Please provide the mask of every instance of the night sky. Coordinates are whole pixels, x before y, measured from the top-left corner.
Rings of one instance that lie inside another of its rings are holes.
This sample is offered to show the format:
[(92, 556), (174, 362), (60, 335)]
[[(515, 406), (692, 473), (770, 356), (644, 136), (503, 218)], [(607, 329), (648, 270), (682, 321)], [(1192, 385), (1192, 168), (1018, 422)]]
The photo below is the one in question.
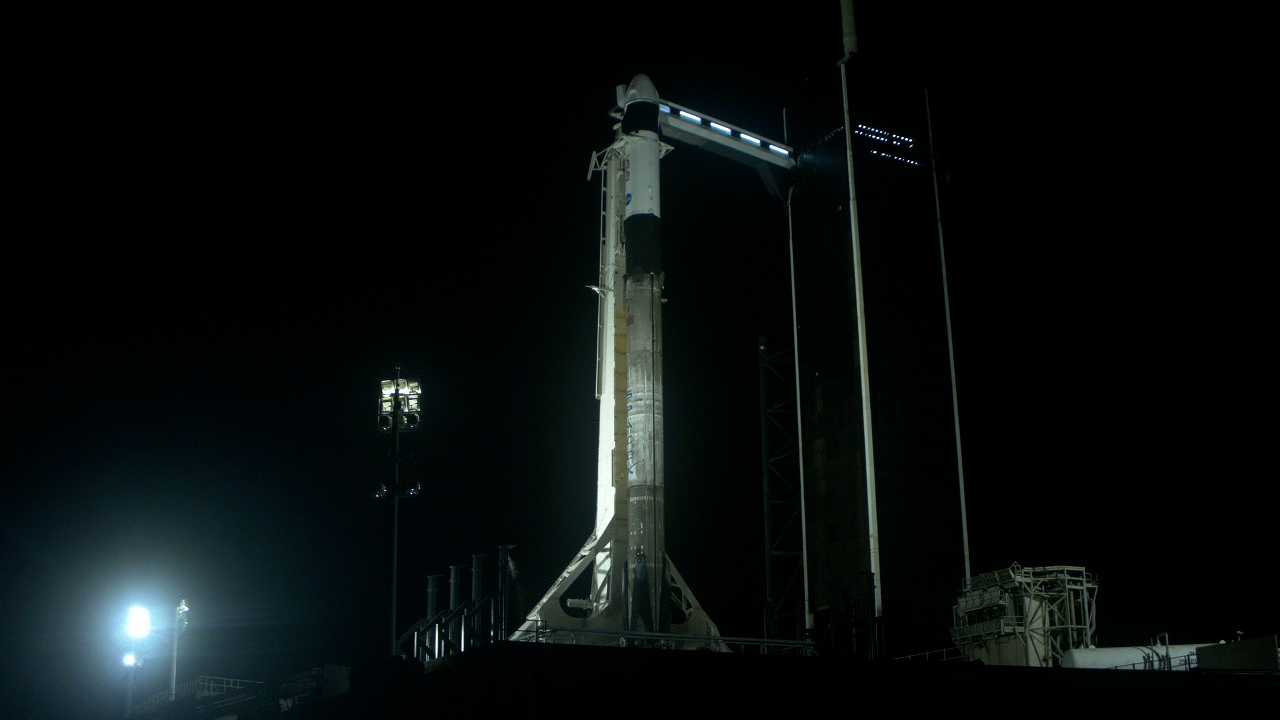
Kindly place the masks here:
[[(181, 597), (192, 606), (178, 674), (266, 678), (327, 662), (354, 664), (386, 652), (390, 511), (368, 494), (390, 478), (389, 439), (374, 434), (377, 385), (400, 365), (425, 388), (425, 430), (404, 438), (404, 477), (422, 482), (423, 496), (400, 504), (401, 626), (425, 612), (425, 575), (441, 573), (511, 543), (524, 603), (535, 601), (591, 532), (595, 481), (594, 361), (599, 183), (586, 180), (589, 155), (612, 142), (613, 87), (645, 71), (663, 97), (772, 137), (783, 137), (782, 109), (820, 83), (839, 93), (840, 21), (835, 4), (789, 17), (608, 11), (554, 30), (544, 10), (460, 16), (45, 18), (31, 29), (44, 40), (21, 68), (6, 277), (4, 476), (9, 498), (0, 511), (5, 717), (116, 717), (123, 708), (122, 625), (127, 607), (141, 602), (162, 619)], [(1262, 286), (1241, 241), (1263, 235), (1231, 207), (1232, 164), (1192, 136), (1211, 94), (1176, 82), (1188, 63), (1160, 41), (1118, 42), (1146, 18), (1123, 18), (1107, 28), (1049, 17), (932, 16), (868, 9), (858, 18), (863, 54), (906, 82), (932, 86), (940, 145), (949, 156), (947, 237), (974, 572), (1021, 565), (1080, 564), (1099, 575), (1099, 644), (1141, 643), (1166, 630), (1174, 643), (1276, 632), (1276, 611), (1261, 589), (1275, 559), (1264, 433), (1274, 394), (1262, 371)], [(724, 635), (759, 635), (760, 521), (756, 348), (785, 246), (784, 208), (749, 171), (681, 146), (664, 162), (668, 552)], [(140, 680), (143, 695), (167, 683), (167, 647), (153, 639)]]

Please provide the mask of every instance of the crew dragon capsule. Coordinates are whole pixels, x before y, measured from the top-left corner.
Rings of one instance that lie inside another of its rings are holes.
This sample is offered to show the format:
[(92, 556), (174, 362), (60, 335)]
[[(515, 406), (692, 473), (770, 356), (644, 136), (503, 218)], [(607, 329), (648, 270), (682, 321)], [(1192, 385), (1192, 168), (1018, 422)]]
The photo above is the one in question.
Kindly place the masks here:
[(604, 200), (598, 293), (597, 394), (600, 405), (596, 523), (586, 543), (529, 615), (511, 639), (617, 645), (619, 632), (672, 634), (660, 641), (674, 647), (724, 649), (717, 627), (706, 615), (667, 556), (664, 535), (664, 484), (661, 308), (663, 284), (661, 259), (660, 158), (671, 148), (660, 139), (660, 100), (652, 81), (643, 74), (617, 89), (616, 115), (622, 113), (613, 145), (593, 155), (590, 174), (602, 173)]

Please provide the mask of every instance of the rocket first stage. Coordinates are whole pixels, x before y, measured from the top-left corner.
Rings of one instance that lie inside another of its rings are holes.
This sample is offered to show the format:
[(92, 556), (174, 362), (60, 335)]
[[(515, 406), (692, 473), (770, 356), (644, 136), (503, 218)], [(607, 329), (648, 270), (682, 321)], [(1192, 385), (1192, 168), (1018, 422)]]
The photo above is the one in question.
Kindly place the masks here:
[(658, 104), (656, 91), (645, 75), (634, 79), (624, 95), (621, 134), (629, 139), (624, 157), (624, 204), (623, 237), (626, 254), (624, 282), (627, 340), (626, 453), (628, 504), (629, 630), (665, 633), (670, 625), (663, 602), (665, 579), (662, 394), (661, 301), (663, 278), (660, 268), (660, 222)]
[(717, 627), (708, 619), (666, 555), (664, 533), (664, 489), (661, 298), (662, 289), (659, 161), (670, 147), (659, 140), (659, 96), (647, 75), (637, 75), (627, 87), (618, 86), (617, 98), (621, 116), (614, 144), (593, 156), (591, 172), (600, 171), (603, 177), (602, 217), (599, 294), (597, 392), (600, 408), (596, 520), (594, 530), (580, 551), (527, 617), (511, 639), (617, 645), (623, 636), (639, 642), (685, 648), (724, 649)]

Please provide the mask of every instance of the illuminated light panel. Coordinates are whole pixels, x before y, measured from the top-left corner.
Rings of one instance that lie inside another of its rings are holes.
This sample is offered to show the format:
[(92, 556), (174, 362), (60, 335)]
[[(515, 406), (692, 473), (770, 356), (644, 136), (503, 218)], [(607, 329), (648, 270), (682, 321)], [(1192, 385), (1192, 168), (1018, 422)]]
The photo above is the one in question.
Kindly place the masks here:
[(918, 166), (919, 162), (914, 160), (908, 159), (885, 152), (871, 151), (871, 154), (876, 156), (901, 162), (914, 166)]
[(140, 606), (134, 606), (129, 609), (125, 627), (126, 632), (131, 638), (139, 639), (148, 635), (150, 631), (150, 615), (148, 610)]
[(761, 147), (761, 142), (759, 139), (744, 133), (740, 133), (739, 137), (744, 141), (756, 147)]
[(400, 395), (416, 395), (421, 393), (421, 389), (420, 380), (398, 379), (398, 388), (396, 380), (385, 380), (381, 381), (381, 394), (385, 397), (389, 397), (394, 395), (398, 389)]
[(731, 129), (712, 121), (709, 124), (712, 129), (722, 133), (726, 135), (732, 135)]
[(393, 431), (397, 426), (400, 430), (411, 431), (420, 429), (422, 404), (420, 380), (400, 378), (396, 380), (381, 380), (381, 396), (379, 400), (378, 431), (382, 433)]
[(775, 153), (784, 156), (789, 156), (789, 151), (784, 148), (771, 144), (770, 143), (769, 149)]
[(663, 103), (659, 103), (659, 108), (660, 112), (667, 113), (669, 114), (672, 111), (669, 105)]
[(699, 116), (695, 115), (684, 110), (679, 110), (679, 117), (690, 122), (697, 124), (701, 124), (702, 120)]
[(855, 134), (865, 137), (869, 139), (894, 145), (903, 146), (910, 148), (914, 147), (915, 142), (912, 138), (885, 131), (869, 126), (859, 124), (855, 130)]
[[(867, 139), (908, 150), (914, 149), (915, 143), (913, 138), (882, 130), (869, 126), (860, 124), (855, 128), (854, 133)], [(885, 151), (871, 150), (870, 153), (875, 156), (897, 161), (914, 166), (919, 166), (920, 162)]]
[(138, 664), (138, 660), (136, 654), (131, 652), (124, 655), (122, 659), (123, 665), (127, 667), (132, 667)]

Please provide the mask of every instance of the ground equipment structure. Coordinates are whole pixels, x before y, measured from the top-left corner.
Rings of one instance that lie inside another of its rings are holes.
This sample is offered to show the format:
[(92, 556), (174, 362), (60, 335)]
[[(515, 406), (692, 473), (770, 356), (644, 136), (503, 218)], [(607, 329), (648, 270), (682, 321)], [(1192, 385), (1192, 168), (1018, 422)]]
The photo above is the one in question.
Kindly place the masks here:
[(1096, 579), (1081, 566), (1023, 567), (1016, 563), (1010, 567), (974, 577), (960, 595), (953, 611), (952, 639), (967, 660), (980, 660), (988, 664), (1060, 667), (1069, 651), (1093, 646), (1096, 629)]

